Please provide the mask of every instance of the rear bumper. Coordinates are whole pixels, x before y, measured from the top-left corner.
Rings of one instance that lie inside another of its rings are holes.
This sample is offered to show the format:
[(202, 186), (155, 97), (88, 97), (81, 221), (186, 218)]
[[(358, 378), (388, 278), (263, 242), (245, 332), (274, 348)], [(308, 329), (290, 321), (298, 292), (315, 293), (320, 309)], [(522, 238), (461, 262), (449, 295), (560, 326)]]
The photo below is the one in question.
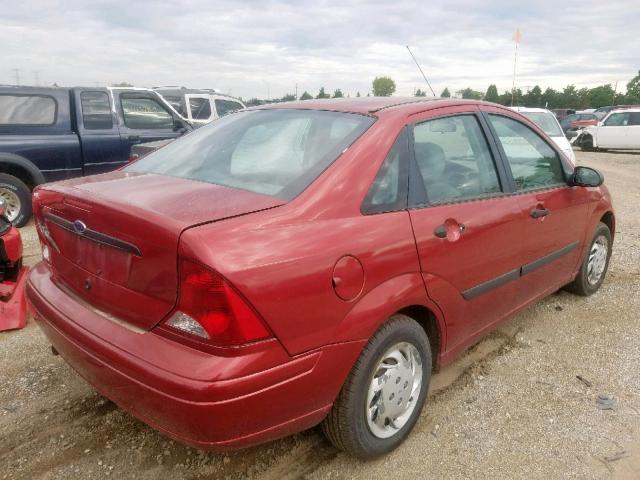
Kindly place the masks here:
[(288, 356), (277, 340), (262, 342), (240, 352), (213, 354), (192, 349), (149, 331), (135, 331), (102, 316), (61, 289), (52, 281), (50, 271), (43, 262), (31, 271), (27, 287), (27, 299), (37, 322), (58, 352), (78, 373), (106, 397), (147, 424), (184, 443), (213, 450), (239, 448), (293, 433), (315, 425), (325, 417), (363, 343), (355, 342), (331, 346), (294, 358)]

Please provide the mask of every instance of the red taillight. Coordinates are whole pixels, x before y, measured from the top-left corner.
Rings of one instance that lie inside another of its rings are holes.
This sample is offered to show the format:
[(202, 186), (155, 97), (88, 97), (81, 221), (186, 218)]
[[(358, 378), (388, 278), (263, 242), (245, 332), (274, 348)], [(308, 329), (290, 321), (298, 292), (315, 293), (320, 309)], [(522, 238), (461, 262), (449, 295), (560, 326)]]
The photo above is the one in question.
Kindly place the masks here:
[(219, 346), (245, 344), (269, 337), (270, 333), (254, 311), (226, 280), (215, 272), (191, 260), (181, 259), (179, 267), (180, 282), (179, 287), (179, 298), (176, 310), (166, 322), (167, 327)]

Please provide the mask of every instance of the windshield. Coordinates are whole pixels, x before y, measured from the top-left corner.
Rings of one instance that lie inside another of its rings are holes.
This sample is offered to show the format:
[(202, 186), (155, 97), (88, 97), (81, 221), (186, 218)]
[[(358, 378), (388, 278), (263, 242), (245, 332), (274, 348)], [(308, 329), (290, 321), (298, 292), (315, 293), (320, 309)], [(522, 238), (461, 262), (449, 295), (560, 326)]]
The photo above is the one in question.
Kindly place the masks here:
[(556, 118), (552, 113), (548, 112), (520, 112), (539, 127), (548, 135), (552, 137), (556, 137), (563, 136), (562, 130), (558, 124)]
[(316, 178), (375, 121), (373, 117), (357, 114), (309, 110), (274, 109), (239, 112), (225, 117), (195, 131), (146, 156), (126, 167), (124, 171), (161, 174), (237, 188), (290, 200), (296, 196)]

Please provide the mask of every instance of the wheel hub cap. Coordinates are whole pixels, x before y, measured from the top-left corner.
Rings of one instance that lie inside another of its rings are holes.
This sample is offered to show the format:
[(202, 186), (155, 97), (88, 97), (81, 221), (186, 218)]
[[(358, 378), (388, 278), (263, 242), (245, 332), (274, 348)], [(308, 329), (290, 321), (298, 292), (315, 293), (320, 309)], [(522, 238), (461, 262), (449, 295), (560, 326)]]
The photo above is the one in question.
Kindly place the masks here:
[(4, 202), (4, 211), (5, 215), (9, 221), (13, 222), (17, 217), (19, 213), (21, 207), (21, 203), (19, 197), (11, 190), (4, 188), (0, 188), (0, 197)]
[(599, 236), (592, 245), (589, 255), (587, 273), (587, 277), (590, 284), (594, 285), (599, 282), (605, 270), (607, 261), (608, 251), (608, 242), (607, 238), (603, 236)]
[(420, 355), (416, 347), (409, 343), (403, 342), (395, 345), (385, 352), (375, 370), (368, 390), (365, 411), (368, 426), (373, 435), (379, 438), (387, 438), (392, 436), (406, 424), (415, 408), (421, 389), (423, 373)]

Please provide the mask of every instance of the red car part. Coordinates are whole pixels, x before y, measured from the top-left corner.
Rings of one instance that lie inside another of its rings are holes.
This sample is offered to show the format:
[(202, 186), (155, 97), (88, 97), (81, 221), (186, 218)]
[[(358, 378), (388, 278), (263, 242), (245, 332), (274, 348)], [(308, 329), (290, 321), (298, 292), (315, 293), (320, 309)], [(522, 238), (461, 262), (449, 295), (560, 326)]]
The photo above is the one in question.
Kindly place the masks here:
[(24, 294), (24, 289), (27, 277), (28, 267), (22, 266), (22, 243), (20, 234), (17, 228), (11, 225), (3, 216), (0, 221), (0, 331), (19, 329), (26, 327), (26, 302)]

